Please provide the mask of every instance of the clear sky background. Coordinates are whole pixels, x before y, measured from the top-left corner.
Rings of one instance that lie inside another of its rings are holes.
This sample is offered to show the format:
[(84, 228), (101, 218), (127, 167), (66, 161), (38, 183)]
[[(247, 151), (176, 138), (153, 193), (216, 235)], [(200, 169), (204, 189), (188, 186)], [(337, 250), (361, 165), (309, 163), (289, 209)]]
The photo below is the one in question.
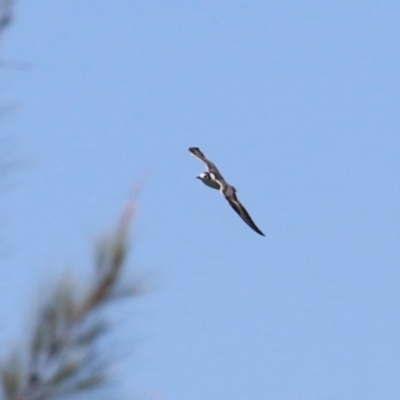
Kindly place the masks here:
[[(110, 342), (116, 351), (115, 377), (121, 381), (120, 398), (154, 394), (159, 399), (222, 400), (263, 399), (286, 400), (398, 400), (400, 395), (399, 239), (400, 195), (400, 3), (393, 1), (76, 1), (18, 1), (15, 21), (2, 39), (1, 59), (9, 63), (26, 64), (26, 68), (1, 69), (1, 103), (16, 106), (2, 118), (1, 133), (8, 138), (5, 154), (21, 162), (21, 168), (6, 179), (12, 185), (1, 197), (2, 242), (6, 250), (0, 271), (0, 315), (2, 348), (22, 337), (32, 302), (45, 281), (72, 267), (84, 276), (90, 273), (94, 239), (112, 227), (136, 180), (149, 171), (140, 198), (139, 213), (135, 224), (131, 262), (151, 287), (147, 296), (114, 311), (120, 336)], [(238, 190), (238, 196), (266, 237), (257, 235), (241, 221), (218, 192), (207, 188), (194, 178), (205, 168), (186, 151), (191, 146), (199, 146)]]

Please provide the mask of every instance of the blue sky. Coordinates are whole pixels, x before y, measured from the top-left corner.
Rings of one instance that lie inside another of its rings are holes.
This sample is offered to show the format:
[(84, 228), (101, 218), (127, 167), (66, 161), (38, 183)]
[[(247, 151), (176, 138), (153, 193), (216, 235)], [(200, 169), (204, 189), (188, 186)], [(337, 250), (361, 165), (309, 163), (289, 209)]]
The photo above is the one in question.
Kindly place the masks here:
[[(7, 62), (27, 65), (23, 69), (1, 69), (1, 103), (16, 106), (3, 117), (1, 131), (9, 139), (7, 153), (21, 162), (21, 168), (8, 178), (11, 188), (2, 195), (2, 239), (7, 250), (0, 271), (2, 347), (16, 341), (26, 327), (24, 320), (42, 285), (70, 267), (85, 276), (90, 273), (93, 242), (112, 227), (135, 181), (148, 173), (134, 230), (131, 265), (147, 278), (152, 290), (139, 301), (114, 311), (120, 333), (113, 343), (124, 356), (117, 360), (117, 375), (121, 380), (121, 398), (131, 398), (132, 394), (155, 394), (161, 399), (238, 399), (311, 400), (398, 399), (400, 394), (399, 242), (400, 98), (400, 5), (395, 2), (317, 1), (85, 1), (44, 1), (40, 3), (18, 1), (15, 21), (2, 40), (1, 57)], [(194, 179), (204, 168), (186, 149), (198, 145), (238, 190), (238, 195), (266, 237), (258, 236), (240, 220), (221, 196)]]

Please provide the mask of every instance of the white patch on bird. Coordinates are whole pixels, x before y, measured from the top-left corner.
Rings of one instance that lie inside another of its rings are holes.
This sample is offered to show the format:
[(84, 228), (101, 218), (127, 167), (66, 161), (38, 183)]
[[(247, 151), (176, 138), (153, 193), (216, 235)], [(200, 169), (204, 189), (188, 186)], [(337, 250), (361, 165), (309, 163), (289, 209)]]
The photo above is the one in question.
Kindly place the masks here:
[(198, 177), (205, 185), (214, 189), (219, 190), (220, 188), (220, 186), (218, 182), (217, 182), (213, 179), (212, 178), (211, 174), (204, 172), (198, 176)]

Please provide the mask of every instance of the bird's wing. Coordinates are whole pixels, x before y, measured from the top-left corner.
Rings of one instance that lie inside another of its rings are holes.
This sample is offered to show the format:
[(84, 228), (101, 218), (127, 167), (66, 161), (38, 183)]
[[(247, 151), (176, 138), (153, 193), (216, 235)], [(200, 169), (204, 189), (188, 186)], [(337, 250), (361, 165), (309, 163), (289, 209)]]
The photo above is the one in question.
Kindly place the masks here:
[(221, 180), (224, 181), (224, 179), (219, 171), (215, 165), (210, 161), (204, 155), (199, 148), (195, 147), (191, 147), (190, 146), (189, 151), (193, 156), (197, 158), (204, 163), (207, 169), (210, 173), (214, 174), (216, 180), (219, 181)]
[(246, 224), (254, 230), (254, 231), (263, 236), (265, 236), (261, 230), (256, 226), (249, 214), (245, 208), (240, 202), (237, 198), (237, 197), (234, 191), (233, 191), (228, 195), (224, 195), (226, 199), (231, 206), (239, 216), (243, 219)]

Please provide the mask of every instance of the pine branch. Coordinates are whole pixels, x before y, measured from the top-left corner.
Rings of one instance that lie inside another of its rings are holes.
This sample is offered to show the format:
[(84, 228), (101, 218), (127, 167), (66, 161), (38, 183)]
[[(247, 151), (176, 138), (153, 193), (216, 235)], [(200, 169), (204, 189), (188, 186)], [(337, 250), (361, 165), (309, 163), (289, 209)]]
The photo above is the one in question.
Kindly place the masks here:
[(140, 293), (140, 285), (128, 288), (121, 285), (121, 272), (126, 263), (128, 252), (128, 232), (136, 203), (131, 201), (127, 205), (115, 232), (101, 241), (96, 249), (95, 274), (93, 281), (85, 290), (79, 290), (82, 286), (79, 282), (68, 277), (63, 277), (55, 287), (51, 294), (41, 308), (25, 355), (21, 350), (13, 352), (8, 360), (0, 365), (0, 383), (6, 400), (40, 400), (57, 399), (64, 396), (88, 391), (98, 387), (106, 382), (106, 368), (97, 353), (96, 342), (108, 331), (109, 326), (101, 314), (102, 306), (113, 300), (136, 295)]
[(0, 1), (0, 33), (3, 33), (6, 28), (11, 24), (13, 18), (14, 0), (4, 0)]

